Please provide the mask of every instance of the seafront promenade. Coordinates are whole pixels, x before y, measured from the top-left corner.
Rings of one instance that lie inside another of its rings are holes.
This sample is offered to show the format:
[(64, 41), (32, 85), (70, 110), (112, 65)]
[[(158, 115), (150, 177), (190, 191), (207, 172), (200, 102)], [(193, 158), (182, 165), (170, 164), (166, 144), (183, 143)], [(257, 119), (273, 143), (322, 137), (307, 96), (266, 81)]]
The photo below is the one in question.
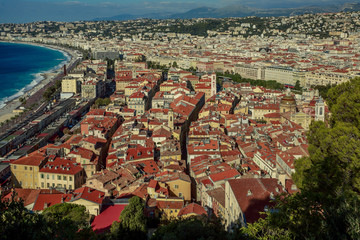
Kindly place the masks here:
[[(43, 94), (47, 88), (52, 86), (55, 82), (63, 77), (63, 73), (60, 68), (50, 72), (44, 73), (42, 74), (43, 80), (36, 85), (28, 91), (23, 95), (16, 98), (6, 103), (4, 107), (0, 109), (0, 123), (4, 122), (19, 114), (22, 111), (18, 108), (22, 105), (20, 98), (25, 97), (27, 102), (23, 106), (24, 108), (28, 108), (34, 104), (37, 104), (41, 102)], [(70, 60), (66, 63), (67, 69), (71, 70), (71, 69), (78, 58), (78, 56), (73, 50), (60, 47), (42, 44), (25, 42), (11, 42), (14, 43), (19, 43), (33, 45), (50, 48), (56, 50), (64, 52), (70, 57)], [(24, 114), (16, 119), (4, 124), (0, 128), (0, 134), (2, 134), (15, 124), (17, 124), (24, 120), (32, 111), (27, 114)]]

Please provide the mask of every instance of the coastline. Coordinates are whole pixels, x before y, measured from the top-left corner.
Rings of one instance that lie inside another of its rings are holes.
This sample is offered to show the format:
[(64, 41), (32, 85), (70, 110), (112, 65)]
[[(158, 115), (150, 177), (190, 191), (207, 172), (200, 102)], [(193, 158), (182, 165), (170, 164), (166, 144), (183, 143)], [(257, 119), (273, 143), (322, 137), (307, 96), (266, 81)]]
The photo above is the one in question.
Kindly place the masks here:
[(33, 75), (33, 80), (28, 84), (19, 92), (7, 98), (11, 98), (2, 105), (4, 106), (0, 106), (0, 123), (12, 118), (22, 111), (18, 109), (21, 105), (20, 98), (24, 96), (27, 98), (29, 98), (54, 80), (54, 78), (60, 74), (63, 66), (65, 65), (68, 67), (74, 63), (78, 59), (78, 55), (73, 50), (61, 47), (44, 44), (38, 43), (19, 41), (6, 41), (0, 40), (0, 42), (7, 43), (21, 44), (32, 45), (46, 48), (62, 52), (66, 59), (62, 62), (48, 71), (35, 73)]

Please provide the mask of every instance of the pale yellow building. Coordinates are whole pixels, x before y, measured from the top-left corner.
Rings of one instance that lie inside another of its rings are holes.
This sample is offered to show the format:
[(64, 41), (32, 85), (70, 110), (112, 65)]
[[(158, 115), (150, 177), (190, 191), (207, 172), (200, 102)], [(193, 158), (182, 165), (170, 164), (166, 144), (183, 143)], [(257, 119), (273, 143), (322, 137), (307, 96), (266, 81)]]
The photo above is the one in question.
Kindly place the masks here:
[(39, 171), (47, 162), (47, 158), (43, 154), (38, 152), (35, 152), (14, 161), (10, 164), (12, 176), (11, 177), (12, 185), (15, 187), (35, 189), (40, 187), (38, 179)]
[(100, 214), (102, 204), (105, 198), (105, 193), (92, 188), (87, 187), (83, 187), (77, 189), (73, 192), (75, 196), (73, 200), (70, 202), (72, 203), (80, 205), (85, 206), (89, 214), (92, 215), (96, 216)]
[(186, 201), (190, 201), (191, 199), (191, 181), (189, 176), (184, 173), (175, 173), (168, 176), (164, 176), (158, 179), (159, 183), (165, 183), (168, 187), (171, 194), (176, 196), (177, 197), (182, 198)]
[(312, 119), (312, 117), (310, 115), (303, 112), (298, 112), (291, 115), (290, 116), (290, 121), (295, 122), (295, 123), (300, 125), (301, 126), (306, 130), (309, 130), (309, 127), (311, 123)]
[(39, 171), (38, 182), (39, 180), (38, 186), (43, 189), (57, 188), (58, 189), (67, 189), (72, 190), (81, 187), (84, 183), (85, 177), (85, 173), (82, 167), (78, 164), (77, 164), (70, 160), (57, 157), (58, 158), (52, 159), (54, 160), (50, 159)]
[(73, 93), (78, 94), (76, 93), (81, 93), (81, 80), (80, 82), (79, 78), (70, 77), (66, 77), (62, 79), (62, 92), (65, 93)]

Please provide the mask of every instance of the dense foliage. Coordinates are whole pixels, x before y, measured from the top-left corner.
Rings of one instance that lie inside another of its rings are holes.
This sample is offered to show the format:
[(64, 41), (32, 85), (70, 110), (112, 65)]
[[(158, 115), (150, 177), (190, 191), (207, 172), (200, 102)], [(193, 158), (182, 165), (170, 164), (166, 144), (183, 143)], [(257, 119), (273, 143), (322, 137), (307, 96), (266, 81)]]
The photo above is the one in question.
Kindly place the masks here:
[(224, 26), (225, 23), (223, 21), (215, 19), (209, 19), (207, 20), (202, 22), (198, 22), (190, 25), (186, 25), (181, 22), (180, 21), (177, 25), (173, 25), (164, 27), (163, 26), (159, 27), (160, 32), (161, 31), (165, 31), (177, 33), (184, 33), (194, 35), (203, 36), (207, 36), (208, 34), (208, 30), (214, 30), (218, 29), (223, 26)]
[(144, 203), (142, 199), (134, 195), (129, 201), (129, 205), (127, 205), (121, 213), (119, 220), (119, 222), (115, 221), (111, 227), (111, 237), (114, 239), (147, 239), (147, 231), (146, 218), (144, 214)]
[(171, 239), (184, 240), (201, 239), (206, 240), (219, 239), (217, 240), (227, 239), (228, 235), (224, 228), (220, 223), (219, 219), (209, 219), (206, 217), (189, 217), (189, 218), (174, 220), (167, 224), (159, 227), (155, 232), (151, 239), (152, 240), (162, 240)]
[(241, 77), (241, 75), (237, 73), (233, 74), (227, 73), (215, 73), (217, 74), (217, 78), (222, 77), (229, 78), (235, 82), (240, 83), (249, 83), (253, 86), (261, 86), (270, 89), (280, 90), (284, 89), (284, 85), (273, 80), (266, 81), (264, 80), (255, 80)]
[(1, 239), (5, 240), (10, 239), (46, 239), (49, 233), (50, 233), (46, 221), (42, 215), (34, 214), (30, 213), (27, 209), (25, 209), (22, 201), (15, 200), (15, 195), (10, 201), (0, 201), (0, 233)]
[(168, 71), (169, 67), (170, 66), (164, 65), (162, 65), (159, 63), (151, 61), (148, 61), (146, 62), (149, 69), (160, 69), (166, 72)]
[(96, 108), (98, 108), (102, 106), (106, 106), (110, 104), (111, 102), (110, 98), (100, 98), (96, 99), (94, 106)]
[(50, 237), (52, 239), (89, 239), (95, 237), (95, 236), (88, 224), (89, 222), (89, 216), (84, 206), (73, 204), (65, 203), (54, 205), (44, 210), (43, 214), (34, 213), (25, 208), (22, 200), (13, 195), (12, 199), (10, 201), (4, 200), (0, 202), (0, 238), (5, 240), (8, 239), (46, 239)]
[(63, 203), (61, 204), (57, 204), (45, 209), (43, 212), (43, 215), (45, 219), (51, 226), (50, 230), (56, 239), (71, 239), (78, 238), (82, 233), (77, 231), (80, 229), (83, 230), (89, 228), (89, 215), (85, 207), (85, 206), (75, 204), (67, 203)]
[(47, 101), (51, 100), (59, 89), (61, 88), (61, 80), (57, 80), (54, 85), (50, 86), (52, 87), (47, 88), (43, 94), (43, 98)]
[(315, 87), (313, 88), (318, 90), (321, 97), (325, 99), (327, 99), (327, 96), (329, 91), (332, 87), (336, 87), (335, 86), (334, 84), (333, 86), (329, 84), (325, 86), (324, 85), (320, 85), (314, 86)]

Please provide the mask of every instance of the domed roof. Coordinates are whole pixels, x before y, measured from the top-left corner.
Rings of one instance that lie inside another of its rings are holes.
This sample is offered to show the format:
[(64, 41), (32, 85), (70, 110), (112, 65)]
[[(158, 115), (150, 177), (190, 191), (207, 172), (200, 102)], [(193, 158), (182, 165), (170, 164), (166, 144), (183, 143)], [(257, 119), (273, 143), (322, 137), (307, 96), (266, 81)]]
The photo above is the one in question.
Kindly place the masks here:
[(286, 95), (281, 99), (280, 103), (282, 104), (291, 105), (296, 105), (296, 101), (294, 96), (292, 95)]

